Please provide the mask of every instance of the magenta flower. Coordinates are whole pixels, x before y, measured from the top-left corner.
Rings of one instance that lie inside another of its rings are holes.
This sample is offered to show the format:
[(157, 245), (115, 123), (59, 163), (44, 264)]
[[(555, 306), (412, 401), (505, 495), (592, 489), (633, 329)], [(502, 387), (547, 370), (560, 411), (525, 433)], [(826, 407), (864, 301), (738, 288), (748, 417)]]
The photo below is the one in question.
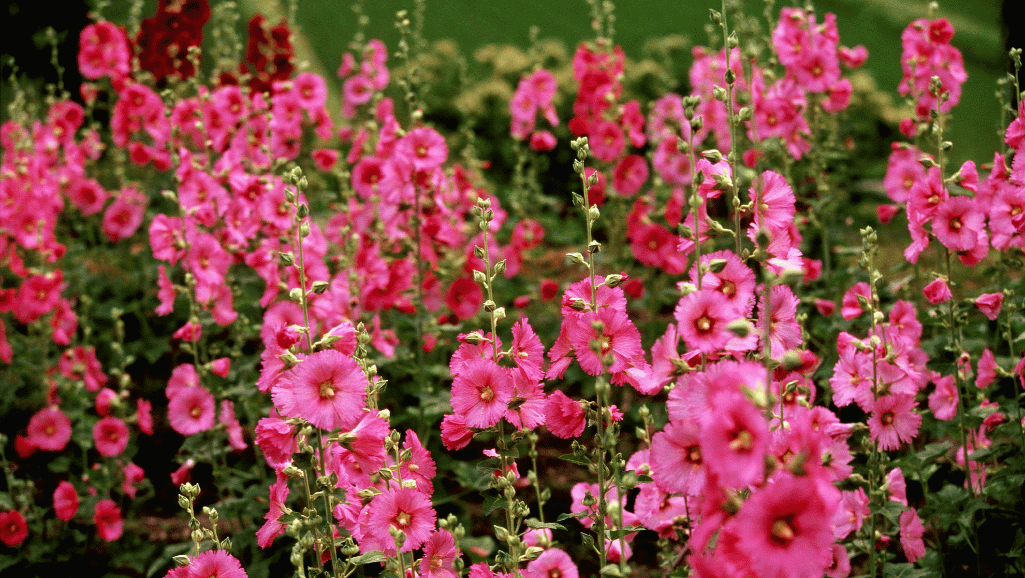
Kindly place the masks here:
[(195, 557), (188, 568), (188, 578), (247, 578), (246, 572), (242, 569), (240, 561), (224, 550), (208, 550)]
[(905, 394), (896, 394), (880, 397), (876, 400), (868, 421), (869, 430), (871, 439), (877, 443), (880, 449), (887, 450), (894, 450), (899, 448), (901, 443), (909, 442), (916, 436), (922, 420), (921, 415), (912, 411), (916, 404), (913, 395)]
[(436, 465), (429, 452), (421, 443), (413, 430), (407, 429), (405, 433), (405, 440), (403, 444), (403, 450), (410, 450), (410, 460), (400, 463), (400, 471), (403, 480), (415, 480), (417, 490), (427, 495), (431, 495), (433, 491), (433, 485), (431, 481), (436, 473)]
[(950, 420), (956, 415), (958, 402), (958, 392), (953, 375), (947, 375), (934, 380), (936, 387), (935, 391), (928, 396), (929, 407), (935, 417), (940, 420)]
[(613, 373), (624, 371), (632, 361), (643, 355), (640, 337), (640, 333), (624, 311), (607, 308), (594, 313), (588, 312), (566, 320), (564, 324), (571, 344), (582, 369), (590, 375), (601, 375), (606, 369)]
[(292, 456), (297, 451), (297, 442), (293, 432), (294, 428), (279, 416), (275, 411), (270, 416), (260, 419), (255, 429), (256, 433), (256, 444), (263, 451), (265, 458), (270, 465), (277, 470), (291, 462)]
[(7, 546), (13, 548), (18, 546), (24, 541), (28, 534), (28, 526), (26, 520), (21, 512), (14, 510), (9, 511), (0, 512), (0, 540)]
[(123, 526), (120, 510), (115, 502), (110, 499), (102, 499), (97, 502), (95, 506), (93, 519), (97, 527), (97, 532), (102, 539), (109, 542), (115, 541), (121, 537)]
[(168, 418), (173, 429), (179, 433), (187, 436), (206, 431), (212, 428), (215, 422), (216, 405), (213, 395), (203, 387), (198, 386), (186, 387), (176, 393), (170, 398), (168, 406)]
[(716, 392), (710, 399), (711, 410), (702, 417), (700, 437), (701, 457), (709, 472), (717, 476), (720, 483), (723, 487), (741, 488), (762, 479), (765, 466), (764, 458), (766, 454), (769, 440), (768, 428), (761, 411), (745, 398), (737, 387)]
[(949, 301), (952, 297), (951, 291), (945, 280), (940, 277), (931, 282), (923, 289), (923, 293), (930, 304), (935, 305)]
[(659, 458), (651, 461), (651, 475), (658, 487), (666, 493), (681, 493), (692, 496), (700, 495), (705, 483), (705, 472), (700, 444), (700, 427), (694, 422), (671, 422), (666, 425), (664, 431), (654, 434), (651, 444), (651, 452)]
[(460, 416), (452, 414), (448, 414), (443, 417), (441, 425), (441, 433), (442, 441), (446, 448), (450, 450), (457, 450), (467, 446), (472, 439), (473, 431), (468, 428), (464, 419)]
[(742, 507), (735, 520), (736, 550), (748, 553), (750, 569), (753, 575), (775, 578), (790, 577), (820, 577), (832, 558), (830, 547), (834, 541), (829, 522), (831, 508), (820, 496), (814, 479), (807, 477), (800, 478), (785, 473), (753, 495)]
[(112, 416), (108, 416), (98, 421), (93, 428), (93, 438), (95, 447), (100, 454), (106, 457), (115, 457), (121, 454), (125, 449), (129, 440), (129, 435), (128, 428), (122, 420)]
[(978, 233), (984, 229), (985, 217), (972, 199), (965, 197), (948, 197), (939, 203), (932, 221), (932, 231), (943, 245), (952, 251), (967, 251), (973, 248), (976, 244)]
[(990, 293), (981, 295), (975, 299), (974, 304), (986, 317), (992, 321), (996, 320), (1000, 312), (1003, 300), (1003, 293), (998, 292), (996, 293)]
[(550, 578), (554, 577), (563, 578), (576, 578), (579, 576), (578, 569), (568, 554), (563, 550), (556, 548), (552, 548), (545, 551), (537, 558), (528, 564), (525, 574), (525, 578)]
[(454, 561), (458, 553), (451, 532), (444, 530), (440, 530), (433, 533), (424, 546), (423, 556), (420, 565), (420, 576), (427, 578), (457, 578), (458, 575), (453, 568)]
[(63, 521), (68, 522), (74, 517), (78, 510), (79, 506), (79, 497), (73, 485), (66, 480), (59, 483), (53, 494), (54, 509), (57, 518)]
[(909, 562), (915, 562), (925, 554), (925, 547), (923, 539), (924, 531), (924, 527), (915, 509), (911, 508), (901, 513), (900, 518), (900, 541), (902, 549)]
[(858, 282), (845, 293), (841, 305), (841, 316), (846, 320), (850, 320), (860, 316), (863, 312), (863, 307), (857, 296), (863, 297), (866, 301), (870, 298), (870, 288), (867, 282)]
[(976, 386), (981, 389), (985, 388), (994, 381), (997, 375), (997, 371), (998, 367), (995, 361), (992, 351), (986, 348), (981, 355), (977, 367)]
[(561, 391), (557, 390), (548, 396), (545, 412), (545, 424), (553, 435), (563, 439), (577, 438), (583, 431), (586, 425), (584, 410), (579, 401), (572, 400)]
[(27, 440), (34, 448), (46, 451), (62, 451), (70, 440), (72, 432), (70, 419), (61, 411), (55, 407), (41, 409), (33, 415), (29, 422), (27, 430)]
[(726, 329), (727, 325), (738, 318), (738, 314), (724, 294), (718, 291), (704, 289), (687, 295), (680, 300), (674, 312), (678, 325), (679, 334), (689, 348), (705, 353), (713, 353), (722, 349), (735, 335)]
[(385, 543), (384, 553), (394, 555), (396, 550), (388, 530), (391, 527), (406, 534), (406, 539), (401, 548), (401, 552), (408, 552), (418, 548), (427, 541), (435, 525), (436, 514), (428, 498), (417, 490), (409, 488), (387, 489), (375, 497), (367, 508), (369, 512), (367, 523), (368, 529)]
[(422, 127), (410, 131), (396, 143), (395, 153), (411, 161), (415, 170), (427, 172), (439, 167), (447, 159), (448, 151), (444, 138), (434, 129), (426, 127)]
[(289, 495), (289, 490), (287, 480), (282, 474), (278, 473), (277, 481), (269, 487), (269, 502), (268, 511), (265, 515), (265, 523), (256, 533), (258, 546), (266, 548), (273, 542), (274, 538), (285, 533), (285, 525), (278, 520), (284, 513), (283, 506)]
[(292, 369), (280, 385), (272, 390), (272, 400), (284, 417), (295, 417), (306, 419), (310, 424), (326, 430), (349, 429), (356, 425), (362, 415), (366, 397), (366, 376), (354, 360), (338, 351), (331, 349), (313, 353)]
[(506, 369), (489, 360), (473, 359), (465, 363), (453, 381), (451, 402), (454, 412), (463, 418), (467, 426), (475, 428), (486, 428), (497, 424), (506, 411), (514, 390), (512, 381)]

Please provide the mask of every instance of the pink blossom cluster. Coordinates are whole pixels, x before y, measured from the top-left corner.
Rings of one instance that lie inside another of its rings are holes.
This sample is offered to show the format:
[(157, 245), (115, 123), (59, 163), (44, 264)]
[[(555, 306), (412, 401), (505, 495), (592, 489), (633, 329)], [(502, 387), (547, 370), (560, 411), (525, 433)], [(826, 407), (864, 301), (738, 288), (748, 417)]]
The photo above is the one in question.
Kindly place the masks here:
[[(934, 20), (918, 19), (909, 24), (901, 36), (903, 50), (901, 61), (903, 76), (898, 88), (901, 96), (909, 96), (914, 100), (918, 117), (924, 119), (929, 118), (929, 111), (947, 112), (960, 101), (961, 87), (967, 79), (961, 52), (950, 44), (955, 29), (947, 19), (939, 18)], [(932, 85), (933, 77), (938, 77), (940, 83), (938, 93)]]
[(556, 143), (555, 136), (548, 130), (537, 130), (536, 123), (539, 112), (551, 127), (560, 125), (553, 101), (557, 91), (557, 82), (551, 73), (543, 69), (534, 71), (521, 79), (510, 102), (511, 124), (511, 135), (518, 140), (528, 140), (532, 149), (540, 151), (552, 150)]

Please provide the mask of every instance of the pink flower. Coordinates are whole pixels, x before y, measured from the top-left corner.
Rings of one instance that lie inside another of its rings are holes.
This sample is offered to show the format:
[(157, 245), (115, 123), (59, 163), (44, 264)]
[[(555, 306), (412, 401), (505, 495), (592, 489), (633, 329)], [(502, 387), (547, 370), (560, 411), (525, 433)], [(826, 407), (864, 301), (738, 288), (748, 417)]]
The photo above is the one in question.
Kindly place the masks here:
[(375, 497), (367, 508), (369, 512), (367, 525), (371, 532), (384, 539), (383, 552), (394, 554), (396, 550), (388, 530), (391, 526), (405, 534), (406, 539), (401, 548), (401, 552), (408, 552), (418, 548), (429, 538), (436, 521), (436, 514), (428, 498), (416, 490), (409, 488), (388, 489)]
[(916, 404), (913, 395), (905, 394), (896, 394), (879, 397), (876, 401), (868, 420), (869, 431), (871, 439), (877, 443), (880, 449), (887, 450), (894, 450), (899, 448), (901, 443), (909, 442), (916, 436), (922, 420), (920, 415), (912, 411)]
[(925, 554), (925, 547), (923, 539), (924, 531), (924, 527), (915, 509), (911, 508), (901, 513), (900, 518), (900, 540), (901, 546), (909, 562), (915, 562)]
[(215, 422), (215, 400), (213, 395), (203, 387), (198, 386), (188, 387), (176, 393), (169, 399), (168, 410), (168, 418), (173, 429), (179, 433), (187, 436), (206, 431), (212, 428)]
[(536, 151), (549, 151), (554, 149), (557, 143), (556, 137), (551, 132), (546, 130), (533, 132), (530, 137), (529, 146)]
[(436, 466), (429, 451), (421, 443), (413, 430), (407, 429), (405, 433), (405, 440), (403, 444), (403, 450), (410, 450), (410, 460), (400, 463), (400, 471), (403, 480), (415, 480), (417, 490), (426, 495), (431, 495), (433, 491), (433, 485), (431, 481), (436, 473)]
[(457, 578), (458, 575), (453, 568), (454, 561), (458, 554), (452, 534), (445, 530), (440, 530), (433, 533), (424, 546), (423, 556), (420, 565), (420, 576), (427, 578)]
[(447, 159), (448, 151), (444, 138), (435, 130), (427, 127), (421, 127), (410, 131), (396, 143), (396, 153), (411, 161), (416, 171), (428, 172), (438, 167)]
[(870, 515), (868, 496), (861, 487), (853, 491), (841, 491), (841, 501), (832, 518), (833, 526), (833, 534), (836, 539), (841, 540), (845, 538), (853, 532), (858, 532), (861, 528), (865, 517)]
[(952, 251), (968, 251), (974, 247), (979, 233), (984, 230), (985, 216), (979, 209), (973, 199), (957, 196), (959, 197), (948, 197), (938, 204), (932, 223), (932, 230), (938, 241)]
[(825, 574), (830, 578), (848, 578), (851, 572), (850, 557), (846, 547), (842, 544), (833, 544), (831, 547), (831, 556), (832, 560), (829, 565), (825, 568)]
[(280, 469), (292, 461), (292, 455), (297, 451), (297, 442), (293, 432), (294, 428), (279, 416), (275, 411), (270, 416), (260, 419), (255, 429), (257, 446), (261, 449), (268, 463), (275, 469)]
[(240, 562), (228, 552), (224, 550), (208, 550), (196, 556), (188, 567), (188, 578), (247, 578), (247, 574), (242, 568)]
[(117, 198), (105, 210), (102, 226), (102, 230), (110, 241), (114, 242), (125, 239), (133, 235), (143, 222), (145, 209), (148, 202), (146, 197), (140, 193), (133, 187), (125, 187)]
[(557, 390), (548, 396), (545, 412), (545, 423), (549, 430), (558, 437), (564, 439), (570, 439), (578, 437), (584, 431), (586, 424), (584, 410), (579, 401), (572, 400), (561, 391)]
[(781, 359), (787, 351), (798, 348), (802, 342), (802, 335), (801, 328), (797, 321), (797, 311), (798, 299), (791, 289), (786, 285), (776, 285), (770, 288), (768, 307), (769, 318), (766, 322), (766, 307), (764, 296), (759, 300), (759, 315), (756, 324), (759, 336), (764, 336), (764, 328), (768, 321), (770, 340), (770, 354), (773, 359)]
[(137, 402), (136, 424), (143, 433), (147, 435), (153, 435), (152, 404), (149, 400), (139, 399)]
[(762, 479), (765, 466), (764, 461), (769, 441), (768, 428), (761, 411), (743, 396), (738, 388), (717, 391), (710, 398), (710, 410), (701, 420), (700, 444), (702, 460), (710, 472), (717, 476), (720, 484), (725, 487), (740, 488)]
[(974, 304), (986, 317), (992, 321), (996, 319), (1000, 312), (1003, 299), (1003, 293), (998, 292), (981, 295), (975, 299)]
[(736, 549), (747, 554), (752, 574), (769, 578), (821, 576), (832, 558), (830, 549), (833, 539), (829, 521), (831, 509), (820, 496), (813, 478), (799, 478), (784, 473), (759, 491), (754, 492), (736, 516), (733, 534), (736, 538)]
[(484, 299), (482, 288), (472, 278), (461, 277), (453, 280), (446, 293), (446, 304), (461, 321), (474, 317), (481, 309)]
[(608, 308), (600, 310), (596, 313), (588, 312), (575, 317), (566, 319), (566, 329), (571, 344), (582, 369), (590, 375), (601, 375), (605, 370), (614, 373), (626, 370), (630, 362), (643, 355), (640, 338), (640, 333), (624, 311)]
[(795, 211), (795, 204), (796, 200), (792, 189), (783, 176), (775, 172), (766, 170), (762, 173), (758, 188), (753, 188), (748, 191), (755, 203), (753, 227), (756, 231), (763, 227), (771, 233), (785, 229), (793, 222)]
[(366, 397), (366, 376), (354, 360), (338, 351), (331, 349), (312, 353), (290, 371), (283, 383), (273, 389), (272, 400), (283, 416), (304, 418), (312, 425), (326, 430), (349, 429), (356, 425), (362, 415)]
[(591, 128), (589, 141), (591, 151), (595, 158), (603, 162), (611, 162), (618, 158), (623, 151), (625, 146), (625, 139), (622, 131), (616, 123), (611, 121), (604, 120), (598, 122)]
[(441, 433), (442, 441), (446, 448), (453, 451), (466, 447), (472, 439), (473, 435), (473, 431), (468, 428), (463, 418), (457, 415), (452, 414), (448, 414), (443, 417), (441, 425)]
[(705, 472), (700, 444), (700, 426), (693, 422), (674, 422), (670, 421), (661, 432), (656, 433), (652, 438), (651, 452), (659, 458), (651, 462), (651, 475), (658, 487), (666, 493), (681, 493), (692, 496), (700, 495), (705, 483)]
[(100, 537), (107, 542), (111, 542), (121, 538), (123, 527), (120, 509), (112, 499), (100, 499), (95, 506), (93, 520), (97, 527), (97, 531)]
[(498, 423), (506, 411), (513, 394), (513, 384), (507, 370), (490, 360), (474, 359), (467, 361), (453, 381), (451, 402), (454, 412), (463, 418), (467, 426), (475, 428), (488, 428)]
[(24, 517), (19, 511), (13, 510), (0, 513), (0, 540), (8, 547), (15, 548), (24, 541), (28, 534), (28, 527)]
[(953, 297), (946, 282), (943, 278), (938, 278), (931, 282), (923, 289), (923, 293), (930, 304), (935, 305), (949, 301)]
[(907, 506), (906, 487), (906, 482), (900, 468), (895, 468), (887, 474), (886, 488), (889, 495), (889, 499)]
[(93, 428), (93, 438), (96, 449), (102, 455), (106, 457), (115, 457), (121, 454), (126, 447), (129, 440), (129, 435), (128, 428), (122, 420), (112, 416), (108, 416), (98, 421)]
[(537, 558), (528, 564), (524, 577), (527, 578), (578, 578), (579, 574), (578, 569), (568, 554), (562, 550), (557, 548), (552, 548), (545, 551)]
[(27, 430), (27, 440), (34, 448), (46, 451), (62, 451), (71, 438), (72, 429), (70, 420), (65, 414), (55, 407), (41, 409), (33, 415), (29, 422)]
[(678, 323), (678, 332), (689, 348), (705, 353), (713, 353), (722, 349), (735, 335), (726, 329), (727, 325), (738, 318), (740, 314), (731, 306), (727, 297), (718, 291), (704, 289), (687, 295), (680, 300), (674, 312), (674, 316)]
[(283, 475), (279, 473), (276, 482), (269, 487), (269, 502), (268, 511), (265, 515), (265, 523), (256, 533), (258, 546), (265, 549), (273, 542), (274, 538), (285, 533), (285, 525), (278, 520), (284, 513), (283, 506), (289, 495), (289, 490), (287, 480)]
[(870, 297), (870, 288), (867, 282), (858, 282), (845, 293), (841, 305), (841, 316), (846, 320), (851, 320), (861, 315), (863, 311), (863, 306), (858, 298), (859, 295), (864, 298), (867, 302)]
[(949, 374), (933, 381), (936, 385), (936, 390), (929, 395), (929, 407), (935, 417), (940, 420), (950, 420), (957, 414), (958, 394), (954, 376)]
[(67, 522), (71, 520), (75, 515), (79, 507), (79, 497), (73, 485), (66, 480), (59, 483), (54, 492), (53, 499), (55, 513), (58, 519)]
[(981, 355), (977, 367), (976, 386), (981, 389), (985, 388), (993, 382), (997, 375), (997, 371), (998, 367), (995, 361), (992, 351), (986, 348)]

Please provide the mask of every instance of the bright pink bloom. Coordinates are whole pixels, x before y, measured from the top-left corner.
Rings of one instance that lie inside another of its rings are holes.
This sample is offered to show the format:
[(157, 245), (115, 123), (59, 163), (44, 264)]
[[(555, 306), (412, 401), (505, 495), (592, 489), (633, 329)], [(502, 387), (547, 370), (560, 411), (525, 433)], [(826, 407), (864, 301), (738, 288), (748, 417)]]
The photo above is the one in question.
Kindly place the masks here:
[(756, 231), (763, 227), (772, 234), (777, 231), (787, 228), (794, 218), (796, 201), (793, 191), (783, 176), (775, 172), (766, 170), (762, 173), (757, 190), (752, 187), (749, 192), (755, 204), (753, 227)]
[(41, 409), (30, 418), (27, 430), (27, 440), (34, 448), (46, 451), (62, 451), (70, 440), (72, 432), (70, 419), (61, 411), (55, 407)]
[(858, 282), (845, 293), (841, 305), (841, 316), (846, 320), (851, 320), (861, 315), (867, 304), (863, 306), (858, 298), (859, 296), (863, 297), (866, 301), (870, 298), (870, 286), (865, 282)]
[(115, 502), (110, 499), (100, 499), (95, 506), (93, 520), (97, 527), (97, 531), (100, 537), (107, 542), (111, 542), (120, 538), (122, 534), (123, 526), (120, 510)]
[(932, 230), (938, 241), (953, 252), (968, 251), (976, 245), (978, 234), (984, 230), (985, 216), (972, 199), (960, 197), (949, 197), (939, 203), (932, 221)]
[[(768, 311), (769, 315), (770, 354), (773, 359), (780, 359), (788, 351), (798, 348), (802, 342), (801, 328), (797, 321), (797, 311), (798, 299), (788, 285), (776, 285), (771, 287), (769, 295)], [(756, 323), (759, 337), (764, 335), (766, 306), (763, 295), (759, 300), (759, 316)]]
[(443, 417), (441, 425), (441, 431), (442, 441), (446, 448), (453, 451), (464, 448), (472, 439), (474, 432), (468, 428), (462, 417), (452, 414), (448, 414)]
[(998, 367), (995, 361), (993, 353), (989, 349), (985, 349), (981, 355), (977, 366), (976, 379), (976, 386), (981, 389), (985, 388), (993, 382), (997, 375), (997, 371)]
[(110, 241), (114, 242), (125, 239), (133, 235), (143, 222), (145, 209), (148, 202), (147, 198), (133, 187), (127, 187), (122, 189), (119, 195), (105, 210), (102, 226), (102, 230)]
[(736, 549), (748, 554), (750, 570), (756, 575), (768, 578), (799, 577), (818, 578), (832, 559), (830, 548), (834, 538), (828, 522), (833, 508), (822, 499), (813, 479), (808, 477), (798, 478), (788, 474), (783, 474), (754, 494), (742, 507), (735, 520), (736, 526), (732, 533), (737, 536)]
[(935, 305), (947, 302), (952, 298), (951, 292), (946, 282), (943, 278), (938, 278), (931, 282), (923, 289), (923, 293), (930, 304)]
[(472, 319), (479, 312), (484, 301), (484, 295), (482, 289), (472, 278), (462, 277), (453, 280), (446, 293), (446, 304), (460, 320)]
[(709, 472), (715, 475), (723, 487), (741, 488), (762, 479), (765, 466), (764, 460), (769, 442), (768, 428), (761, 411), (745, 398), (738, 388), (714, 392), (710, 398), (711, 409), (702, 419), (700, 436), (701, 457)]
[(722, 349), (735, 335), (726, 329), (727, 325), (741, 316), (731, 305), (728, 298), (719, 291), (704, 289), (687, 295), (680, 300), (674, 312), (674, 316), (677, 321), (679, 334), (690, 349), (706, 353), (713, 353)]
[(331, 349), (313, 353), (291, 370), (283, 383), (273, 389), (272, 394), (273, 401), (283, 416), (304, 418), (315, 426), (326, 430), (349, 429), (356, 425), (363, 413), (366, 395), (366, 376), (354, 360), (338, 351)]
[(396, 153), (411, 161), (415, 170), (427, 172), (439, 167), (447, 159), (448, 151), (444, 138), (434, 129), (426, 127), (420, 127), (412, 130), (399, 140), (396, 144)]
[(934, 379), (936, 386), (935, 391), (929, 395), (928, 401), (930, 409), (935, 417), (940, 420), (950, 420), (956, 415), (958, 402), (958, 393), (953, 374)]
[(225, 550), (208, 550), (196, 556), (188, 567), (188, 578), (247, 578), (246, 572), (242, 569), (240, 561)]
[(187, 436), (206, 431), (212, 428), (215, 422), (215, 400), (213, 394), (199, 385), (193, 387), (189, 387), (177, 392), (169, 399), (168, 410), (168, 418), (173, 429), (179, 433)]
[(868, 419), (868, 423), (871, 439), (877, 443), (880, 449), (887, 450), (894, 450), (899, 448), (902, 443), (909, 442), (916, 436), (922, 420), (922, 416), (912, 410), (916, 405), (914, 395), (904, 394), (881, 396), (876, 400), (871, 413)]
[(579, 576), (578, 569), (568, 554), (562, 550), (557, 548), (552, 548), (545, 551), (537, 558), (529, 563), (524, 574), (524, 578), (576, 578)]
[(670, 421), (663, 431), (657, 433), (652, 437), (651, 452), (659, 458), (651, 462), (651, 475), (658, 487), (666, 493), (681, 493), (691, 496), (699, 496), (705, 484), (705, 471), (700, 444), (700, 426), (693, 422), (676, 422)]
[(581, 435), (586, 425), (584, 410), (579, 401), (572, 400), (561, 391), (557, 390), (548, 396), (545, 412), (545, 424), (553, 434), (563, 439), (572, 439)]
[(9, 511), (0, 512), (0, 540), (8, 547), (15, 548), (24, 541), (28, 534), (28, 527), (25, 519), (21, 512), (14, 510)]
[(833, 544), (831, 547), (831, 556), (832, 560), (829, 565), (825, 568), (825, 574), (830, 578), (848, 578), (851, 571), (850, 557), (846, 547), (842, 544)]
[(489, 360), (473, 359), (465, 363), (453, 381), (451, 402), (454, 412), (463, 418), (467, 426), (475, 428), (488, 428), (498, 423), (506, 411), (514, 390), (508, 371)]
[(915, 509), (911, 508), (901, 513), (900, 518), (900, 540), (902, 549), (909, 562), (913, 563), (925, 555), (925, 547), (923, 539), (924, 531), (924, 527)]
[(54, 509), (57, 518), (63, 521), (68, 522), (74, 517), (78, 510), (79, 506), (79, 497), (73, 485), (66, 480), (59, 483), (53, 494)]
[(432, 480), (436, 473), (436, 465), (429, 452), (421, 443), (413, 430), (407, 429), (405, 433), (405, 440), (403, 444), (403, 450), (410, 450), (410, 461), (403, 461), (400, 465), (400, 471), (403, 480), (414, 480), (417, 486), (417, 490), (426, 495), (431, 495), (433, 490)]
[(265, 549), (273, 542), (274, 538), (285, 533), (285, 525), (278, 520), (284, 514), (283, 507), (289, 495), (289, 490), (287, 480), (283, 475), (279, 473), (276, 482), (269, 487), (269, 502), (268, 511), (265, 515), (265, 523), (256, 533), (258, 546)]
[(138, 399), (136, 405), (136, 424), (142, 432), (147, 435), (153, 435), (152, 404), (150, 401), (142, 399)]
[(833, 526), (833, 534), (836, 539), (842, 540), (852, 533), (860, 530), (865, 517), (870, 515), (868, 496), (861, 487), (853, 491), (841, 491), (841, 501), (832, 518)]
[(600, 375), (606, 370), (616, 373), (626, 370), (630, 362), (643, 355), (639, 332), (625, 312), (617, 309), (605, 308), (595, 313), (589, 312), (564, 320), (567, 335), (582, 369), (590, 375)]
[(906, 483), (901, 468), (895, 468), (887, 474), (887, 479), (886, 488), (889, 495), (889, 499), (907, 506), (906, 487)]
[(990, 321), (995, 321), (1000, 312), (1003, 299), (1003, 292), (998, 292), (981, 295), (975, 299), (974, 304)]
[(384, 552), (395, 554), (395, 547), (387, 528), (392, 527), (405, 533), (406, 539), (401, 549), (402, 552), (408, 552), (418, 548), (427, 541), (435, 525), (436, 515), (429, 499), (423, 494), (414, 489), (406, 488), (386, 490), (374, 498), (369, 507), (368, 525), (373, 528), (373, 532), (387, 537), (386, 542), (391, 542), (391, 547), (385, 546)]
[(424, 547), (423, 555), (420, 565), (420, 576), (424, 578), (457, 578), (458, 575), (453, 568), (454, 561), (458, 554), (452, 534), (446, 530), (439, 530), (431, 534)]
[(281, 469), (292, 460), (292, 455), (297, 451), (297, 442), (293, 432), (294, 428), (283, 419), (275, 411), (270, 416), (260, 419), (255, 429), (256, 435), (256, 443), (263, 452), (268, 463), (275, 469)]
[(121, 454), (125, 449), (129, 440), (129, 434), (128, 429), (123, 421), (113, 416), (108, 416), (98, 421), (93, 429), (93, 438), (95, 447), (100, 454), (106, 457), (115, 457)]

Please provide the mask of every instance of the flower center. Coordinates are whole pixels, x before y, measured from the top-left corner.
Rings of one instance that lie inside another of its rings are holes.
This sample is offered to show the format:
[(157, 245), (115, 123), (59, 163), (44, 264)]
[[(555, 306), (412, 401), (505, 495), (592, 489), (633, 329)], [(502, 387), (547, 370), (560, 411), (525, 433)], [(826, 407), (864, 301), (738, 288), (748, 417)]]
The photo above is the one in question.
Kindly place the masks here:
[(910, 177), (906, 177), (903, 182), (903, 187), (906, 189), (910, 189), (914, 184), (914, 180)]
[(731, 433), (731, 440), (729, 444), (730, 451), (747, 451), (751, 449), (753, 445), (753, 439), (751, 433), (745, 429), (740, 431)]
[(332, 399), (335, 395), (335, 390), (333, 384), (330, 380), (324, 382), (320, 384), (319, 389), (319, 395), (321, 399)]
[(712, 321), (707, 315), (703, 315), (695, 321), (695, 327), (702, 333), (710, 331), (712, 326)]
[(421, 157), (422, 158), (426, 156), (428, 151), (427, 152), (427, 147), (423, 145), (421, 145), (417, 147), (416, 152), (417, 156)]
[(202, 414), (202, 408), (199, 406), (195, 406), (193, 407), (192, 407), (189, 413), (192, 418), (197, 418), (201, 416)]
[(736, 287), (734, 283), (730, 281), (723, 281), (719, 291), (726, 296), (731, 297), (736, 294)]
[(771, 532), (773, 541), (780, 545), (786, 546), (792, 541), (795, 536), (794, 530), (787, 520), (781, 519), (777, 519), (773, 524)]
[(411, 521), (411, 517), (408, 513), (400, 511), (395, 520), (396, 521), (396, 525), (399, 529), (403, 529), (409, 526)]
[(548, 578), (559, 578), (563, 577), (561, 572), (558, 568), (551, 568), (548, 572), (547, 574)]
[(700, 448), (699, 446), (692, 446), (687, 449), (687, 461), (694, 464), (702, 464), (702, 458)]
[(953, 218), (950, 222), (950, 227), (951, 229), (956, 231), (961, 229), (963, 225), (959, 218)]
[(486, 386), (480, 390), (480, 399), (485, 402), (490, 402), (494, 397), (494, 391), (490, 386)]
[(891, 412), (885, 412), (880, 416), (880, 421), (883, 426), (889, 426), (893, 424), (894, 420), (894, 414)]
[(52, 424), (47, 424), (44, 429), (44, 432), (47, 437), (54, 435), (56, 431), (56, 427)]

